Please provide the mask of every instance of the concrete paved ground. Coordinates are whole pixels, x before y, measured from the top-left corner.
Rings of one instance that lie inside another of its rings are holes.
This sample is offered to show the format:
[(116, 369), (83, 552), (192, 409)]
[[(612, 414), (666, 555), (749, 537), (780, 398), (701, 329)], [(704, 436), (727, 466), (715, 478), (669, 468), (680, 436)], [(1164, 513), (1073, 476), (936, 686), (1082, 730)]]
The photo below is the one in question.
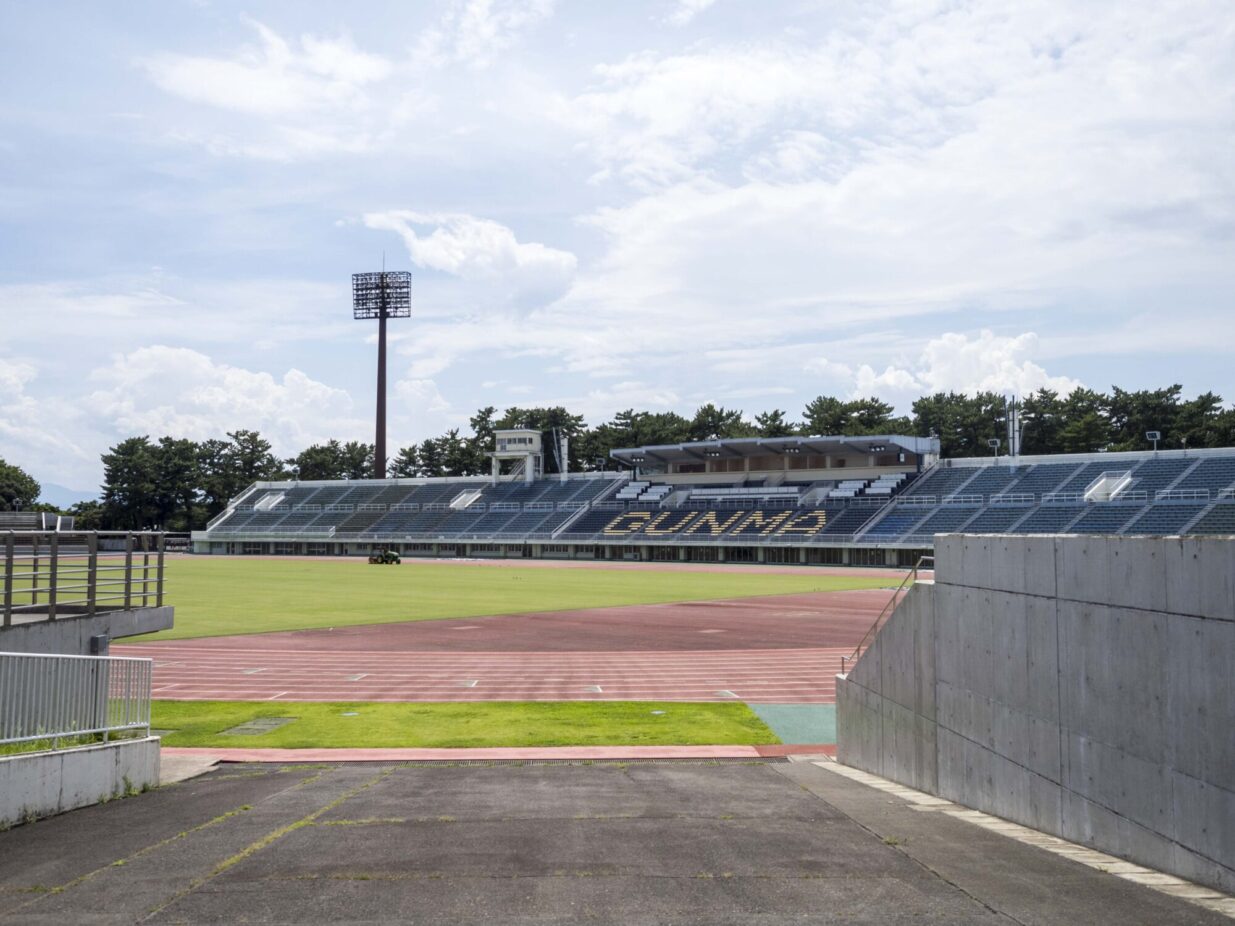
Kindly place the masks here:
[(1223, 916), (944, 815), (915, 811), (911, 805), (810, 763), (753, 763), (587, 764), (504, 766), (417, 765), (227, 766), (175, 785), (0, 833), (0, 923), (558, 923), (1141, 924), (1229, 924)]

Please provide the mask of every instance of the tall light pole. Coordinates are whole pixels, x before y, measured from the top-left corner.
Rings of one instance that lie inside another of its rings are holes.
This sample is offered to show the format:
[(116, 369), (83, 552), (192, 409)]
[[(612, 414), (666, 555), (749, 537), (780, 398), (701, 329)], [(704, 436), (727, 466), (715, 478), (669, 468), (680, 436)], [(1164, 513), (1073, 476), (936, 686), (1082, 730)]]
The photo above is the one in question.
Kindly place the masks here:
[(354, 319), (379, 319), (374, 471), (374, 479), (384, 479), (386, 474), (386, 322), (388, 318), (410, 317), (410, 296), (411, 274), (406, 271), (384, 271), (379, 272), (352, 274)]

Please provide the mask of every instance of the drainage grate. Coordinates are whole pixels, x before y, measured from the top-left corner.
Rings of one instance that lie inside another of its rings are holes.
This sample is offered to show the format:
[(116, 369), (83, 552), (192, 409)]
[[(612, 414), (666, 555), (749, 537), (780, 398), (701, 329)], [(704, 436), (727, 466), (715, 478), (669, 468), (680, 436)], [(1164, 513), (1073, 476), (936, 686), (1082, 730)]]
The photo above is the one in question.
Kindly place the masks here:
[(787, 757), (761, 757), (757, 758), (721, 758), (699, 759), (647, 758), (582, 760), (577, 759), (507, 760), (424, 760), (399, 763), (400, 767), (413, 768), (421, 766), (464, 767), (529, 767), (552, 766), (616, 766), (639, 765), (699, 766), (759, 765), (788, 763)]
[(221, 732), (224, 735), (260, 735), (270, 732), (298, 719), (294, 717), (263, 717), (256, 718)]
[[(464, 768), (501, 767), (582, 766), (618, 766), (641, 765), (692, 766), (727, 766), (784, 764), (790, 761), (787, 757), (770, 757), (686, 759), (660, 758), (605, 759), (590, 760), (574, 759), (515, 759), (507, 760), (461, 759), (456, 760), (446, 759), (354, 763), (344, 762), (280, 762), (277, 767), (292, 769), (300, 764), (310, 768), (339, 768), (359, 764), (378, 766), (382, 765), (413, 769), (419, 767), (459, 767)], [(272, 767), (264, 763), (227, 763), (252, 768)]]

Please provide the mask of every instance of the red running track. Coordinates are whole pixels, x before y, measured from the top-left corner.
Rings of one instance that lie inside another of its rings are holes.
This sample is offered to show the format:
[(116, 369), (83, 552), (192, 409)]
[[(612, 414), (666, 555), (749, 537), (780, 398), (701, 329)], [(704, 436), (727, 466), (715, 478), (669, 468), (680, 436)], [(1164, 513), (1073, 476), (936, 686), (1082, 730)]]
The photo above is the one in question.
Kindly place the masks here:
[(216, 638), (112, 647), (113, 654), (155, 657), (153, 696), (165, 699), (430, 702), (587, 700), (744, 701), (779, 703), (833, 703), (841, 658), (848, 655), (888, 599), (880, 590), (755, 598), (724, 601), (500, 616)]

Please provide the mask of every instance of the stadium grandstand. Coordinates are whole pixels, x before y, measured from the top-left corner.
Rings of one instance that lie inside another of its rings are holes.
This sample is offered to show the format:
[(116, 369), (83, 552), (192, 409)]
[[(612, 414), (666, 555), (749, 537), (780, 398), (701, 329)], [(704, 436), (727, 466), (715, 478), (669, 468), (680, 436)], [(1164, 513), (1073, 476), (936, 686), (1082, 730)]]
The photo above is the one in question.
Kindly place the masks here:
[(909, 565), (932, 550), (935, 533), (1235, 534), (1235, 449), (949, 459), (940, 460), (938, 439), (900, 436), (749, 438), (614, 450), (612, 457), (622, 470), (542, 476), (538, 437), (499, 432), (491, 475), (456, 478), (254, 483), (192, 539), (195, 552), (264, 555), (365, 555), (384, 548), (409, 556), (523, 557), (872, 565)]

